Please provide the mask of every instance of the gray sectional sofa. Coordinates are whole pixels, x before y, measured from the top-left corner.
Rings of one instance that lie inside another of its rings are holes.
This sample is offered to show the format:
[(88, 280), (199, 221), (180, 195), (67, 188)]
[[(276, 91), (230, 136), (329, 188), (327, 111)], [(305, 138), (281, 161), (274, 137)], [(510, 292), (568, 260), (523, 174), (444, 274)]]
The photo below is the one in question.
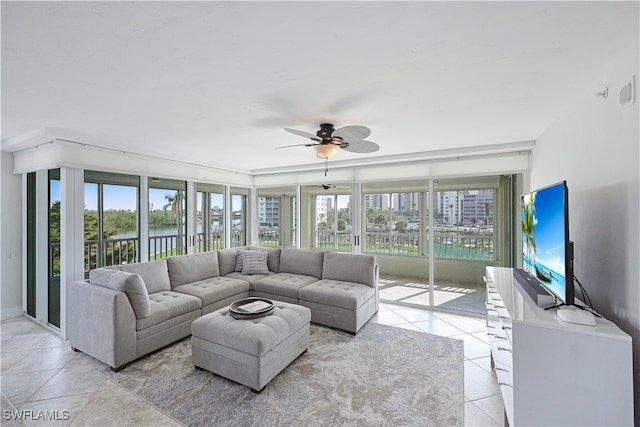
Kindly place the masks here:
[(68, 329), (70, 345), (117, 370), (134, 360), (191, 334), (191, 323), (201, 316), (227, 306), (233, 301), (251, 296), (267, 298), (310, 307), (312, 322), (344, 330), (354, 334), (379, 310), (378, 269), (374, 256), (346, 254), (291, 248), (244, 247), (239, 249), (228, 249), (196, 254), (174, 256), (163, 260), (102, 268), (90, 271), (89, 281), (73, 281), (68, 290)]

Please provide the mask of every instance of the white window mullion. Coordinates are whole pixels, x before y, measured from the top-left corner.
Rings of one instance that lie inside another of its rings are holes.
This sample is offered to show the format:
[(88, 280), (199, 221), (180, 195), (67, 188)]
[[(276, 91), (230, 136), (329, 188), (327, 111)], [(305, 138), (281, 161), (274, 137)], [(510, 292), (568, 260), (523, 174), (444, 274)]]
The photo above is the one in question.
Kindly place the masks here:
[(139, 261), (149, 261), (149, 212), (150, 208), (149, 201), (149, 197), (148, 176), (141, 176), (139, 184), (139, 196), (138, 219), (139, 223), (138, 227), (139, 233)]
[(231, 190), (230, 186), (226, 185), (224, 187), (224, 208), (223, 212), (224, 220), (224, 248), (231, 248), (232, 222), (232, 203)]
[(63, 338), (67, 339), (66, 320), (66, 288), (71, 282), (84, 279), (84, 173), (83, 169), (61, 168), (61, 216), (60, 220), (61, 236), (61, 257), (60, 296), (60, 330)]
[(429, 181), (429, 190), (430, 199), (428, 223), (429, 225), (429, 234), (428, 238), (429, 244), (429, 260), (428, 258), (429, 266), (429, 305), (433, 307), (435, 303), (434, 294), (434, 279), (435, 275), (434, 268), (434, 259), (435, 255), (434, 246), (434, 209), (435, 205), (434, 184), (432, 178)]
[(196, 193), (196, 184), (192, 181), (187, 181), (186, 200), (186, 229), (187, 239), (186, 250), (187, 254), (192, 254), (196, 252), (195, 247), (197, 240), (195, 237), (197, 232), (196, 219), (197, 206)]

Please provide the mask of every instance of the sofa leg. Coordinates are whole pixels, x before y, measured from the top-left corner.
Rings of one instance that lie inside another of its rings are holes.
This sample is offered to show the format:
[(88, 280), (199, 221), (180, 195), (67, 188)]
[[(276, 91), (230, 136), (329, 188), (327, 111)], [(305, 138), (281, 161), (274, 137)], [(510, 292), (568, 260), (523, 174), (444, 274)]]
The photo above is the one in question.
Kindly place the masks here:
[(126, 364), (125, 364), (115, 368), (114, 367), (110, 367), (111, 371), (115, 373), (122, 371), (126, 366)]
[(71, 350), (75, 352), (79, 352), (81, 351), (76, 348), (72, 346), (70, 346)]

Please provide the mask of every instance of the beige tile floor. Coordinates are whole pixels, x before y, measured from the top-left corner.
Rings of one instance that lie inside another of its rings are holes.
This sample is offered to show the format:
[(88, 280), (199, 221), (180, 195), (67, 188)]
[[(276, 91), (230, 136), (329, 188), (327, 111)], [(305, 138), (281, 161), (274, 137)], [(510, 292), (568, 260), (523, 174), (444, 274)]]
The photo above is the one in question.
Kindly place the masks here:
[[(85, 426), (174, 426), (182, 425), (142, 399), (122, 388), (102, 374), (108, 370), (107, 366), (81, 353), (73, 352), (67, 343), (49, 330), (25, 317), (16, 317), (1, 322), (1, 373), (0, 380), (2, 417), (0, 421), (1, 426), (56, 426), (60, 425)], [(465, 340), (464, 382), (466, 426), (501, 426), (503, 418), (503, 408), (496, 380), (490, 369), (489, 348), (486, 339), (486, 330), (482, 318), (428, 310), (387, 303), (382, 303), (379, 312), (371, 321)], [(16, 411), (27, 416), (28, 420), (15, 420), (11, 416)], [(43, 414), (50, 416), (55, 420), (43, 420)]]

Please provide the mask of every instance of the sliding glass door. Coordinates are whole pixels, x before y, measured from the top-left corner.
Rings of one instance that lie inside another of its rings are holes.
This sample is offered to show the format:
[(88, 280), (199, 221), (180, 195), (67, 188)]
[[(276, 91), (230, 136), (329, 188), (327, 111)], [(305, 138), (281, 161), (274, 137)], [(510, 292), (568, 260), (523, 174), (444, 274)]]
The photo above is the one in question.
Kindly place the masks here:
[(44, 323), (57, 328), (61, 326), (61, 210), (61, 190), (60, 169), (52, 169), (26, 174), (26, 183), (26, 293), (25, 310), (26, 314)]

